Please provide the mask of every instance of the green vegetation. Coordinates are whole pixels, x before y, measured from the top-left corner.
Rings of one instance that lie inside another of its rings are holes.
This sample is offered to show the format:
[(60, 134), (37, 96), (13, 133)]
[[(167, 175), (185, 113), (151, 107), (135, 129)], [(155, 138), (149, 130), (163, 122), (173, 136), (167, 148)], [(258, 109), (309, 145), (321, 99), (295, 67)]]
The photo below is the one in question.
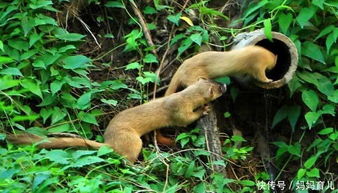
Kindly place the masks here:
[[(149, 45), (138, 18), (134, 13), (129, 0), (108, 1), (90, 0), (87, 7), (79, 10), (79, 16), (71, 17), (66, 23), (66, 17), (56, 17), (67, 8), (61, 7), (67, 2), (59, 0), (2, 0), (0, 4), (0, 140), (0, 192), (99, 192), (124, 193), (140, 191), (161, 192), (255, 192), (258, 182), (269, 180), (268, 171), (262, 169), (251, 172), (247, 169), (236, 178), (217, 173), (208, 173), (211, 165), (206, 158), (211, 153), (205, 150), (205, 140), (197, 128), (180, 134), (177, 139), (182, 150), (159, 151), (155, 146), (147, 145), (143, 151), (143, 161), (133, 167), (125, 165), (120, 157), (109, 149), (91, 150), (40, 150), (33, 146), (17, 147), (5, 142), (6, 133), (16, 133), (23, 131), (39, 135), (58, 132), (71, 132), (96, 141), (102, 141), (102, 131), (111, 117), (119, 111), (151, 99), (154, 83), (159, 87), (165, 85), (155, 71), (164, 63), (163, 58), (179, 63), (199, 51), (201, 47), (208, 45), (216, 49), (228, 50), (235, 35), (241, 32), (263, 28), (267, 37), (271, 39), (271, 30), (280, 32), (291, 38), (297, 47), (300, 56), (299, 67), (286, 92), (269, 122), (271, 128), (289, 133), (288, 137), (272, 142), (276, 148), (272, 155), (277, 168), (282, 169), (277, 175), (277, 180), (293, 181), (293, 192), (309, 192), (305, 190), (297, 190), (295, 183), (302, 181), (326, 181), (323, 192), (335, 192), (326, 185), (329, 180), (337, 182), (336, 173), (338, 138), (336, 113), (338, 100), (338, 56), (337, 37), (338, 3), (334, 0), (293, 1), (289, 0), (262, 0), (243, 5), (242, 13), (237, 20), (231, 11), (234, 1), (230, 1), (221, 9), (225, 1), (190, 1), (185, 5), (181, 5), (182, 1), (143, 1), (135, 2), (148, 23), (147, 27), (157, 39), (154, 46)], [(241, 137), (234, 136), (224, 141), (224, 159), (215, 164), (229, 166), (232, 162), (249, 164), (254, 148)], [(232, 84), (231, 97), (237, 95), (236, 86)], [(227, 111), (226, 120), (236, 118)], [(243, 24), (240, 28), (228, 27)], [(99, 49), (97, 41), (102, 44)], [(173, 48), (171, 53), (165, 52)]]

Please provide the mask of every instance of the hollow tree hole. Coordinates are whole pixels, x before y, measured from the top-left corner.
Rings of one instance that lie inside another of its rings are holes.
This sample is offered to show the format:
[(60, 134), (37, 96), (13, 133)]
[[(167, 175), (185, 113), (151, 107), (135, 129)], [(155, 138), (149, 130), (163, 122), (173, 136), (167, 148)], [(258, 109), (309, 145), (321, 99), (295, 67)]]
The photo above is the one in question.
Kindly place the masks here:
[(267, 72), (267, 77), (276, 80), (282, 79), (287, 72), (291, 64), (291, 55), (289, 49), (289, 47), (283, 42), (277, 39), (273, 39), (273, 43), (267, 39), (264, 39), (256, 43), (256, 45), (263, 47), (269, 50), (278, 56), (276, 65), (272, 70)]

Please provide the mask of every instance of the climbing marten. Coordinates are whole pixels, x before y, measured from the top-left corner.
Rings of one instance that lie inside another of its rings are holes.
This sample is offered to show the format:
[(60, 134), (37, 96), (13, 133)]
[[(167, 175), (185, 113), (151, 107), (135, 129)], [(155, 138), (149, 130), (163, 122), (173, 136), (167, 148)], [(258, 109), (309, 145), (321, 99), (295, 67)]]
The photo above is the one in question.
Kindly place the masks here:
[(149, 102), (123, 111), (117, 114), (110, 122), (104, 134), (105, 143), (100, 143), (90, 140), (78, 138), (68, 138), (64, 137), (44, 138), (29, 134), (17, 135), (9, 135), (8, 138), (9, 142), (16, 144), (30, 144), (40, 142), (37, 147), (44, 148), (62, 148), (78, 146), (79, 147), (90, 147), (96, 149), (104, 145), (112, 147), (115, 151), (128, 159), (133, 164), (137, 159), (142, 147), (142, 143), (141, 136), (149, 132), (162, 127), (173, 126), (186, 126), (195, 121), (209, 110), (205, 106), (206, 104), (222, 95), (225, 91), (225, 86), (219, 84), (209, 80), (199, 79), (196, 83), (181, 91), (172, 95), (154, 100)]
[[(184, 61), (174, 75), (164, 96), (167, 96), (178, 91), (178, 89), (186, 87), (196, 82), (199, 78), (212, 79), (224, 76), (243, 75), (247, 74), (262, 82), (268, 83), (273, 81), (265, 76), (265, 70), (271, 70), (276, 64), (277, 56), (266, 49), (258, 46), (248, 46), (243, 48), (224, 52), (210, 51), (200, 53)], [(169, 138), (165, 137), (158, 131), (156, 131), (158, 144), (163, 144), (169, 146), (173, 146), (174, 142)]]
[(243, 48), (224, 52), (210, 51), (198, 54), (184, 61), (174, 75), (165, 94), (167, 96), (177, 91), (180, 87), (184, 88), (196, 82), (200, 78), (212, 79), (224, 76), (242, 75), (247, 74), (262, 82), (267, 83), (274, 81), (266, 77), (265, 72), (266, 70), (270, 70), (276, 66), (277, 56), (263, 47), (255, 46), (248, 46)]

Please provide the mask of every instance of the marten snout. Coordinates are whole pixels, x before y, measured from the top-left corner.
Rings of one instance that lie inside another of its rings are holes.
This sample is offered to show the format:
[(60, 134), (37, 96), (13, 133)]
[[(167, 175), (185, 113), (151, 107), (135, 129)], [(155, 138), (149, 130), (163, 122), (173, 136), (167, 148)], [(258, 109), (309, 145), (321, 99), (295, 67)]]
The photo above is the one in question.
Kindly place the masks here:
[(220, 84), (220, 89), (222, 94), (224, 94), (226, 92), (227, 88), (226, 84)]

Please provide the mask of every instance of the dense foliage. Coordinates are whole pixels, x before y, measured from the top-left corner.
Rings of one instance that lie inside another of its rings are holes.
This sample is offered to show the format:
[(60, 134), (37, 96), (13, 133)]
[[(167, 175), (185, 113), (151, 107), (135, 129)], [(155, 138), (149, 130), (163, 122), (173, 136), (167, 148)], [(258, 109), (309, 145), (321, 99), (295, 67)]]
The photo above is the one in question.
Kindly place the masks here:
[[(2, 0), (0, 4), (0, 72), (0, 139), (4, 143), (0, 150), (0, 191), (5, 192), (134, 192), (138, 190), (156, 192), (252, 192), (257, 189), (256, 184), (269, 179), (267, 170), (237, 178), (227, 178), (218, 173), (208, 174), (210, 166), (205, 157), (211, 154), (204, 149), (205, 141), (197, 128), (176, 137), (180, 144), (186, 150), (163, 152), (150, 145), (143, 150), (143, 162), (132, 167), (125, 165), (120, 157), (107, 148), (97, 150), (39, 150), (35, 146), (17, 147), (5, 142), (6, 133), (16, 133), (23, 131), (41, 135), (58, 132), (72, 132), (93, 140), (102, 141), (102, 131), (107, 120), (101, 117), (113, 109), (123, 109), (148, 100), (154, 83), (159, 85), (162, 83), (155, 71), (162, 62), (162, 56), (157, 56), (147, 41), (137, 18), (133, 13), (129, 1), (106, 1), (90, 0), (88, 7), (99, 7), (103, 12), (92, 14), (94, 21), (93, 26), (67, 30), (60, 24), (66, 19), (57, 22), (56, 16), (62, 9), (63, 1), (39, 0)], [(337, 143), (338, 133), (336, 129), (337, 121), (335, 117), (338, 100), (338, 49), (337, 45), (338, 31), (337, 24), (338, 3), (333, 0), (294, 1), (288, 0), (269, 0), (253, 1), (243, 8), (238, 19), (231, 18), (233, 14), (212, 8), (209, 1), (192, 1), (185, 5), (181, 5), (177, 2), (154, 0), (147, 3), (136, 2), (147, 21), (149, 30), (153, 33), (166, 29), (165, 41), (155, 43), (158, 53), (164, 54), (167, 47), (178, 47), (172, 54), (180, 61), (199, 51), (201, 46), (208, 45), (229, 49), (233, 37), (240, 32), (263, 28), (268, 37), (272, 30), (281, 32), (291, 38), (296, 45), (300, 56), (299, 67), (293, 79), (288, 85), (288, 96), (280, 104), (269, 127), (287, 130), (291, 135), (290, 139), (272, 142), (277, 148), (272, 159), (281, 171), (275, 180), (289, 180), (294, 182), (291, 188), (296, 192), (308, 192), (304, 190), (297, 190), (296, 183), (300, 181), (337, 181), (336, 157), (338, 147)], [(225, 141), (224, 146), (225, 158), (216, 164), (227, 165), (230, 160), (246, 160), (253, 150), (242, 137), (234, 136)], [(81, 45), (89, 42), (111, 42), (110, 49), (101, 55)], [(119, 39), (119, 29), (92, 34), (91, 29), (102, 28), (110, 23), (121, 25), (123, 36)], [(129, 63), (118, 64), (114, 58), (110, 61), (105, 57), (116, 50), (121, 52), (124, 57), (134, 59), (122, 61)], [(284, 169), (291, 165), (295, 168), (287, 174), (284, 173)], [(74, 22), (86, 26), (84, 20), (78, 19)], [(166, 19), (160, 24), (157, 16)], [(238, 25), (242, 24), (242, 28), (228, 27)], [(122, 15), (126, 16), (125, 21), (120, 21)], [(333, 191), (325, 184), (328, 193)], [(100, 76), (104, 73), (111, 76)], [(110, 73), (118, 69), (118, 73)], [(99, 41), (94, 36), (100, 36)], [(236, 146), (242, 142), (242, 147)], [(312, 140), (305, 140), (308, 136)]]

